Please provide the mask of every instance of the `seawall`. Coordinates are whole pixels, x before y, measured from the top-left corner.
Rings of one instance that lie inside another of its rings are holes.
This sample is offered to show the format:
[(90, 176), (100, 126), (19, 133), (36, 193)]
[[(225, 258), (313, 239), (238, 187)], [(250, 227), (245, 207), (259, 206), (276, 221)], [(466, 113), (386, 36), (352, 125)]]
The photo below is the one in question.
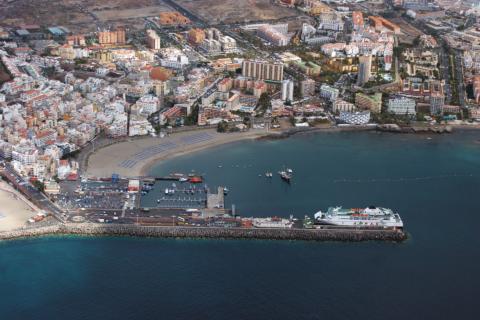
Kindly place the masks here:
[(146, 237), (173, 238), (199, 238), (222, 239), (249, 239), (282, 240), (327, 241), (344, 241), (348, 242), (371, 241), (385, 241), (400, 242), (406, 240), (407, 237), (404, 231), (384, 229), (372, 230), (344, 229), (270, 229), (244, 228), (189, 227), (173, 226), (147, 226), (112, 224), (95, 224), (91, 223), (79, 224), (66, 223), (43, 227), (20, 229), (12, 231), (0, 233), (0, 240), (4, 240), (51, 235), (100, 235)]

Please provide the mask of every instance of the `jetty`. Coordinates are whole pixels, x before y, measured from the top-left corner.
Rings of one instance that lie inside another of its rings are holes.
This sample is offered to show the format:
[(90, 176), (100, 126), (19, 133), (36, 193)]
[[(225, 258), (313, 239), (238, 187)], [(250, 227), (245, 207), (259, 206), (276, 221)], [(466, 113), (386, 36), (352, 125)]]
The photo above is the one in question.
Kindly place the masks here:
[(322, 229), (281, 228), (241, 228), (207, 227), (160, 226), (146, 226), (131, 224), (106, 224), (84, 223), (60, 223), (53, 225), (24, 228), (0, 233), (0, 240), (4, 240), (33, 237), (60, 235), (58, 236), (75, 235), (98, 236), (121, 236), (144, 237), (171, 238), (216, 239), (246, 239), (279, 240), (324, 241), (342, 241), (349, 242), (372, 241), (381, 241), (400, 242), (407, 239), (406, 233), (401, 229), (352, 229), (344, 228)]

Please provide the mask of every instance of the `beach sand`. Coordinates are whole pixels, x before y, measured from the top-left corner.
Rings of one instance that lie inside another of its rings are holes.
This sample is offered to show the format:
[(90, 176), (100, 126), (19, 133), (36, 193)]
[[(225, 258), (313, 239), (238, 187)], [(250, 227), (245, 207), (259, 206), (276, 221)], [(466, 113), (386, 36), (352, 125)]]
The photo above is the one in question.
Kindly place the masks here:
[(0, 231), (7, 231), (19, 228), (23, 226), (27, 223), (28, 219), (34, 216), (38, 213), (38, 210), (31, 204), (20, 194), (9, 185), (3, 181), (0, 181)]
[[(218, 133), (213, 129), (205, 129), (173, 134), (164, 138), (156, 137), (148, 137), (119, 143), (108, 146), (95, 151), (88, 159), (88, 166), (85, 175), (89, 177), (108, 177), (115, 173), (119, 174), (122, 177), (134, 177), (146, 175), (150, 167), (159, 161), (221, 145), (242, 140), (255, 139), (270, 134), (275, 134), (275, 131), (257, 130), (251, 130), (247, 132), (227, 133)], [(169, 149), (154, 153), (149, 153), (149, 151), (160, 145), (169, 145)]]
[[(214, 129), (201, 129), (191, 131), (176, 133), (163, 138), (157, 137), (146, 137), (118, 143), (98, 149), (89, 156), (87, 170), (82, 174), (88, 177), (108, 177), (115, 173), (127, 178), (148, 175), (149, 170), (152, 166), (160, 161), (183, 155), (226, 144), (243, 140), (255, 139), (272, 135), (277, 135), (281, 136), (283, 130), (251, 130), (246, 132), (228, 133), (219, 133)], [(323, 127), (311, 128), (304, 133), (323, 132), (358, 131), (373, 130), (375, 128), (367, 126), (339, 127), (325, 126)], [(159, 152), (154, 152), (156, 146), (170, 144), (170, 149)], [(456, 125), (455, 128), (462, 129), (480, 129), (480, 127), (475, 125), (464, 126)], [(208, 136), (208, 139), (198, 138)]]

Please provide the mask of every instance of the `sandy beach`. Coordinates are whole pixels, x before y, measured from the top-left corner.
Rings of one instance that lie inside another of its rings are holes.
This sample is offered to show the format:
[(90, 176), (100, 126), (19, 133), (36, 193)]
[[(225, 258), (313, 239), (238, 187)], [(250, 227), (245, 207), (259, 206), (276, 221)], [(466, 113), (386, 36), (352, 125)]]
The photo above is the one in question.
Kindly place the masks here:
[(142, 139), (122, 142), (105, 147), (95, 151), (88, 159), (88, 166), (85, 175), (89, 177), (106, 177), (111, 176), (114, 172), (118, 174), (122, 177), (134, 177), (146, 175), (150, 167), (159, 161), (186, 154), (225, 144), (243, 140), (254, 139), (271, 134), (275, 134), (275, 131), (257, 130), (252, 130), (247, 132), (227, 133), (218, 133), (213, 129), (205, 129), (173, 134), (164, 138), (156, 137), (146, 137)]
[(1, 205), (0, 210), (0, 231), (7, 231), (19, 228), (25, 225), (29, 218), (33, 217), (39, 210), (29, 202), (20, 194), (4, 181), (0, 181), (0, 201)]
[[(88, 157), (88, 165), (84, 174), (88, 177), (108, 177), (115, 173), (119, 174), (122, 177), (135, 177), (148, 175), (149, 169), (159, 161), (164, 160), (218, 146), (243, 140), (256, 139), (269, 136), (274, 136), (285, 137), (293, 133), (280, 130), (272, 130), (268, 131), (263, 129), (251, 130), (246, 132), (228, 133), (219, 133), (214, 129), (202, 129), (177, 133), (162, 138), (158, 137), (148, 137), (121, 142), (98, 149)], [(325, 127), (310, 128), (298, 132), (307, 133), (330, 132), (375, 130), (370, 126), (336, 127), (329, 126)], [(452, 127), (459, 130), (471, 129), (478, 130), (480, 127), (476, 125), (455, 124)]]

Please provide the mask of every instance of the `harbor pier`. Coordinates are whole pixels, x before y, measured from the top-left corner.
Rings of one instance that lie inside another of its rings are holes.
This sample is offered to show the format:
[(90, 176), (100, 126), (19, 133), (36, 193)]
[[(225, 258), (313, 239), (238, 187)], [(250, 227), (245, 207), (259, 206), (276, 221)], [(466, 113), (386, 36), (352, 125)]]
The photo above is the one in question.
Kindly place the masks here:
[(371, 241), (383, 241), (400, 242), (407, 239), (407, 235), (403, 230), (397, 229), (350, 229), (346, 228), (324, 229), (276, 228), (236, 228), (214, 227), (194, 227), (172, 226), (147, 226), (128, 224), (106, 224), (84, 223), (61, 223), (43, 227), (19, 229), (12, 231), (0, 233), (0, 240), (4, 240), (30, 237), (54, 235), (124, 236), (170, 238), (193, 238), (216, 239), (246, 239), (279, 240), (324, 241), (344, 241), (348, 242)]

